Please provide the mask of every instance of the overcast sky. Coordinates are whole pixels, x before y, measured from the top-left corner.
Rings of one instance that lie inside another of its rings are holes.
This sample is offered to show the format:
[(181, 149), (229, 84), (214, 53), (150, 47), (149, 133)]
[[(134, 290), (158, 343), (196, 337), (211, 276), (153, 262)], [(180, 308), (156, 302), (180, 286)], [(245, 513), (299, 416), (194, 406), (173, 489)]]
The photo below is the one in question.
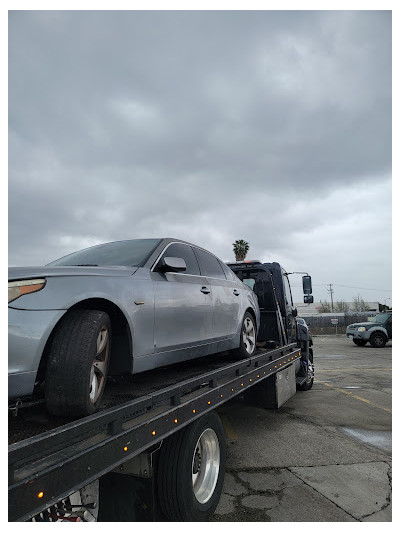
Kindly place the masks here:
[[(307, 271), (312, 275), (315, 301), (330, 299), (326, 284), (333, 284), (334, 299), (352, 300), (358, 294), (366, 300), (391, 303), (391, 201), (391, 12), (387, 11), (16, 11), (9, 14), (9, 266), (40, 265), (77, 250), (102, 242), (143, 237), (176, 237), (203, 246), (224, 260), (234, 260), (231, 243), (242, 238), (250, 243), (248, 258), (279, 262), (289, 271)], [(301, 300), (300, 277), (292, 279), (296, 301)]]

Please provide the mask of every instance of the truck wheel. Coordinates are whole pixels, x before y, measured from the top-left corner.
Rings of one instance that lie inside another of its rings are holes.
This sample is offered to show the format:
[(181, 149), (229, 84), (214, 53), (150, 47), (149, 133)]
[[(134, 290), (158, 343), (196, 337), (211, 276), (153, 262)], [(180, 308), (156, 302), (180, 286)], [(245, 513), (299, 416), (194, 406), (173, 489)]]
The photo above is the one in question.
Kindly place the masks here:
[(358, 346), (364, 346), (366, 345), (368, 341), (360, 339), (353, 339), (353, 342)]
[(160, 507), (167, 518), (173, 521), (207, 521), (216, 509), (222, 492), (225, 470), (225, 439), (223, 427), (217, 413), (211, 412), (166, 439), (161, 448), (158, 460), (157, 484)]
[(93, 413), (99, 406), (105, 386), (110, 356), (111, 340), (111, 325), (109, 317), (104, 311), (78, 309), (68, 312), (56, 328), (51, 344), (46, 370), (45, 389), (47, 408), (50, 413), (61, 416), (83, 416)]
[(306, 391), (310, 390), (312, 388), (314, 379), (314, 373), (313, 354), (313, 350), (309, 348), (309, 363), (307, 369), (307, 374), (306, 381), (302, 384), (298, 386), (299, 390)]
[(375, 348), (382, 348), (386, 345), (387, 341), (386, 337), (383, 333), (379, 332), (374, 332), (376, 333), (372, 333), (369, 341), (371, 345)]
[(254, 353), (256, 349), (256, 327), (255, 320), (252, 315), (248, 312), (246, 312), (243, 317), (240, 340), (240, 344), (239, 348), (234, 351), (235, 359), (245, 359), (251, 357)]

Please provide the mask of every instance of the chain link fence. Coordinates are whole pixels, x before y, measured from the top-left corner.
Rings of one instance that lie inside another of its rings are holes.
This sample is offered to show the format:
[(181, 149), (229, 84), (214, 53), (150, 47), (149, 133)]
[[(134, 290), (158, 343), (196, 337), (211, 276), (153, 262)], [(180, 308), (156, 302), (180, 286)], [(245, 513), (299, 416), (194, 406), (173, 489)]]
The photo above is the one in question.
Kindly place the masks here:
[[(353, 313), (349, 314), (341, 313), (329, 313), (302, 317), (306, 322), (312, 335), (322, 335), (345, 334), (347, 326), (350, 324), (368, 321), (368, 317), (376, 316), (377, 312), (362, 312), (358, 313)], [(337, 320), (337, 324), (332, 324), (332, 319)]]

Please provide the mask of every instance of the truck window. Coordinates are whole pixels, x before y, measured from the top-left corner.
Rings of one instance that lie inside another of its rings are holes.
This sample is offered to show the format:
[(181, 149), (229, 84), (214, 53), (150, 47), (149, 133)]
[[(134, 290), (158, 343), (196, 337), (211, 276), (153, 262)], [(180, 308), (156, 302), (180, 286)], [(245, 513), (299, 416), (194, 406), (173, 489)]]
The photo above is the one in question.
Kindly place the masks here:
[(254, 289), (255, 283), (256, 283), (255, 279), (252, 278), (248, 278), (243, 280), (243, 283), (250, 287), (253, 291)]
[(293, 307), (293, 304), (291, 292), (289, 280), (287, 275), (283, 275), (284, 290), (285, 296), (285, 302), (287, 306), (292, 307)]

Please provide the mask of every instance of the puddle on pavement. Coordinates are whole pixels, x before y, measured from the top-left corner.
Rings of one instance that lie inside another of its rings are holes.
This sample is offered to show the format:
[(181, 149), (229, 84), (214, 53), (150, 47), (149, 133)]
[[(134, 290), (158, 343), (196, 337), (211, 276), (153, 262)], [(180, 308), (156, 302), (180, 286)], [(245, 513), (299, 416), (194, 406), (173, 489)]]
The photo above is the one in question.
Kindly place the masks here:
[(342, 427), (337, 429), (341, 432), (363, 442), (374, 446), (382, 450), (390, 452), (392, 451), (392, 431), (380, 431), (362, 430)]

